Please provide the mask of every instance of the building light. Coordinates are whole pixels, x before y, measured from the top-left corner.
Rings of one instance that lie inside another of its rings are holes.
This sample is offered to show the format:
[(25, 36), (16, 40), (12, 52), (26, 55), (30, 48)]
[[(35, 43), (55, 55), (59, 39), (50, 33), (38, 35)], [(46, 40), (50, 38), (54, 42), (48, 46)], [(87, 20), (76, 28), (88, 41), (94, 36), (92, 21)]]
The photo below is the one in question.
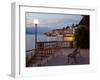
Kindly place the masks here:
[(64, 41), (73, 41), (75, 39), (72, 37), (64, 37)]

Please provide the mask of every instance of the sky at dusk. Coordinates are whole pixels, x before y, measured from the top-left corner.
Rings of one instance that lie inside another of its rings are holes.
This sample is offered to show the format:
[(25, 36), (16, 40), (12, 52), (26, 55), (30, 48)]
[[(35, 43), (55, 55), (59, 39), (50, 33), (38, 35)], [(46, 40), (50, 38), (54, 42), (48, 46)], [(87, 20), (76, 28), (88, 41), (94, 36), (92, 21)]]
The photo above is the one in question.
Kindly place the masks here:
[(73, 24), (78, 24), (82, 18), (82, 17), (83, 16), (79, 15), (74, 14), (76, 15), (72, 14), (57, 14), (43, 13), (33, 13), (35, 12), (31, 13), (27, 12), (29, 13), (26, 13), (26, 25), (27, 29), (29, 27), (34, 27), (33, 21), (34, 19), (38, 19), (39, 22), (38, 27), (47, 27), (53, 29), (60, 28), (72, 25)]

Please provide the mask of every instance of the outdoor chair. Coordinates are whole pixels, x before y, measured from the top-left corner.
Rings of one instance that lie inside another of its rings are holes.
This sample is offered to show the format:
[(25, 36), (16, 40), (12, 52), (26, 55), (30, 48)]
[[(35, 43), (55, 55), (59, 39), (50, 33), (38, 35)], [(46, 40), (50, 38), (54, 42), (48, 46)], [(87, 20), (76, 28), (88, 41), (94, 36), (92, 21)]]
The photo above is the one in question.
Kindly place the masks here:
[(77, 56), (81, 57), (80, 50), (79, 48), (75, 48), (75, 50), (73, 52), (68, 55), (68, 63), (70, 63), (70, 61), (72, 58), (74, 62), (77, 63)]

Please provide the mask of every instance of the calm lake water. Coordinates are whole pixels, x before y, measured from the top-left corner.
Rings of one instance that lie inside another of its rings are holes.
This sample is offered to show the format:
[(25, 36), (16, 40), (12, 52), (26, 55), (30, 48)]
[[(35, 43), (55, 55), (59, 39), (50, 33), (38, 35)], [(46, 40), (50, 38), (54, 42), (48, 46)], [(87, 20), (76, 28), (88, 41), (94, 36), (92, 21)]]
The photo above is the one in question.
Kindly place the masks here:
[[(35, 35), (29, 34), (27, 34), (26, 37), (26, 50), (29, 50), (35, 48)], [(47, 41), (47, 37), (44, 35), (38, 35), (37, 37), (37, 41)]]

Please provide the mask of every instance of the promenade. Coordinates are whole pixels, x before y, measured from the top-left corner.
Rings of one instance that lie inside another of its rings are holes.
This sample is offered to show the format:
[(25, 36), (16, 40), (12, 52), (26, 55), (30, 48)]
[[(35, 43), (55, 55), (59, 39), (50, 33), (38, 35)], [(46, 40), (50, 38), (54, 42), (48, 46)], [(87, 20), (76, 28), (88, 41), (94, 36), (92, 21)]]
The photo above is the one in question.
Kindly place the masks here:
[[(31, 63), (31, 67), (44, 66), (54, 66), (67, 65), (78, 65), (85, 64), (89, 64), (89, 50), (87, 49), (80, 49), (80, 52), (81, 56), (77, 56), (76, 59), (77, 62), (76, 62), (72, 59), (71, 58), (69, 64), (68, 61), (68, 55), (72, 53), (75, 49), (76, 48), (64, 48), (56, 50), (56, 53), (54, 54), (52, 54), (48, 56), (49, 55), (45, 55), (43, 56), (42, 54), (42, 57), (44, 58), (40, 59), (39, 64), (37, 59), (37, 63), (33, 63), (35, 62)], [(36, 56), (34, 56), (35, 59)], [(32, 60), (34, 61), (36, 59)]]
[(45, 65), (49, 66), (53, 66), (64, 65), (70, 65), (83, 64), (89, 64), (89, 50), (87, 49), (80, 49), (80, 51), (81, 57), (77, 57), (77, 62), (76, 63), (71, 59), (69, 64), (68, 62), (68, 56), (67, 58), (68, 54), (73, 53), (71, 52), (75, 49), (64, 49), (63, 48), (62, 53), (58, 53), (60, 54), (48, 61), (49, 62)]

